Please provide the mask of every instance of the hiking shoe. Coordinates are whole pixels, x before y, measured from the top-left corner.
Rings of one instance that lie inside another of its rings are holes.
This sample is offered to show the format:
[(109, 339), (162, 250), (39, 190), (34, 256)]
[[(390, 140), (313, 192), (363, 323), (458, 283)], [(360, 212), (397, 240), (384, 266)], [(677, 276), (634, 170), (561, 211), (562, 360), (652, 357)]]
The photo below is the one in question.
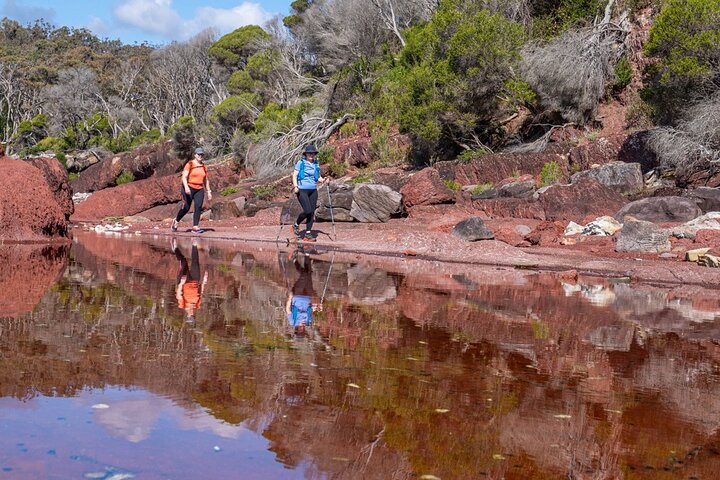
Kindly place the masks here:
[(292, 226), (291, 224), (291, 230), (296, 239), (301, 239), (303, 236), (297, 224), (293, 224)]
[(304, 236), (303, 239), (304, 241), (309, 242), (316, 242), (316, 238), (312, 235), (311, 231), (306, 231)]
[(179, 222), (175, 219), (172, 222), (171, 227), (171, 231), (176, 232), (177, 232)]

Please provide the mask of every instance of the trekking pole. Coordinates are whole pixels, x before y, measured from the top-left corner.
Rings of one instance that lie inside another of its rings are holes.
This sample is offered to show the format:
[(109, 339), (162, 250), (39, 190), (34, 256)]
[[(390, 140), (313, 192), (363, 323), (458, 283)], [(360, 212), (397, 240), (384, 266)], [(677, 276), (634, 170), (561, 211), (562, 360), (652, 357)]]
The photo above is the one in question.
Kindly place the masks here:
[(283, 214), (281, 210), (280, 219), (280, 225), (277, 236), (276, 237), (275, 243), (277, 243), (279, 239), (280, 234), (282, 233), (282, 229), (284, 225), (283, 218)]
[(328, 195), (329, 205), (329, 206), (331, 217), (333, 233), (333, 241), (336, 241), (337, 238), (335, 226), (333, 209), (330, 190), (329, 187), (329, 182), (327, 182), (326, 185)]
[(330, 266), (328, 272), (323, 290), (320, 301), (321, 306), (323, 304), (325, 295), (327, 290), (328, 284), (334, 261), (335, 252), (333, 250), (333, 254), (331, 260)]

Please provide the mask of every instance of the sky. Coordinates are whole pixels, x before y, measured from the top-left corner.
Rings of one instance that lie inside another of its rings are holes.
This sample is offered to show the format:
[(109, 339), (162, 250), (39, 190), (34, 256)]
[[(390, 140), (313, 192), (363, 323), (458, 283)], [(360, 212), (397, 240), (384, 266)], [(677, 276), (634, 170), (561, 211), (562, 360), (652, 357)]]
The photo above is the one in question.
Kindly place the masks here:
[(182, 41), (207, 28), (214, 28), (222, 35), (244, 25), (254, 24), (261, 25), (276, 15), (288, 16), (290, 0), (64, 0), (60, 1), (42, 0), (0, 0), (0, 17), (7, 17), (24, 24), (32, 23), (40, 18), (56, 26), (81, 27), (89, 29), (100, 38), (117, 39), (129, 44), (146, 42), (157, 45), (167, 44), (172, 41)]

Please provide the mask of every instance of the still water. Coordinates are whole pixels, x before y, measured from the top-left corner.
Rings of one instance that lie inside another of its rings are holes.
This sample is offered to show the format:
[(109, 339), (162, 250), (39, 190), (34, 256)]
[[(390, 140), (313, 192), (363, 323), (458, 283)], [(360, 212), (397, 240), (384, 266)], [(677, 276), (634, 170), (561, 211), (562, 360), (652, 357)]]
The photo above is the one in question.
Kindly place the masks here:
[(337, 255), (319, 250), (299, 251), (200, 240), (194, 248), (189, 239), (114, 237), (79, 232), (71, 247), (0, 246), (3, 273), (0, 283), (0, 479), (194, 479), (198, 478), (479, 479), (711, 479), (720, 477), (720, 299), (715, 290), (637, 286), (599, 279), (564, 280), (549, 273), (434, 264), (417, 259), (383, 259)]

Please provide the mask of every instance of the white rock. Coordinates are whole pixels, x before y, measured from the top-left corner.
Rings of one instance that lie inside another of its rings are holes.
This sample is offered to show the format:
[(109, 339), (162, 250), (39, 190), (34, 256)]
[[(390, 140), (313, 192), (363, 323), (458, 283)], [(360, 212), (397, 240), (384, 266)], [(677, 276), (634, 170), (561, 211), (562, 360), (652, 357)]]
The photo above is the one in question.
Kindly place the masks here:
[(583, 229), (583, 227), (575, 222), (571, 221), (567, 226), (564, 232), (564, 236), (569, 236), (578, 234), (582, 233)]

